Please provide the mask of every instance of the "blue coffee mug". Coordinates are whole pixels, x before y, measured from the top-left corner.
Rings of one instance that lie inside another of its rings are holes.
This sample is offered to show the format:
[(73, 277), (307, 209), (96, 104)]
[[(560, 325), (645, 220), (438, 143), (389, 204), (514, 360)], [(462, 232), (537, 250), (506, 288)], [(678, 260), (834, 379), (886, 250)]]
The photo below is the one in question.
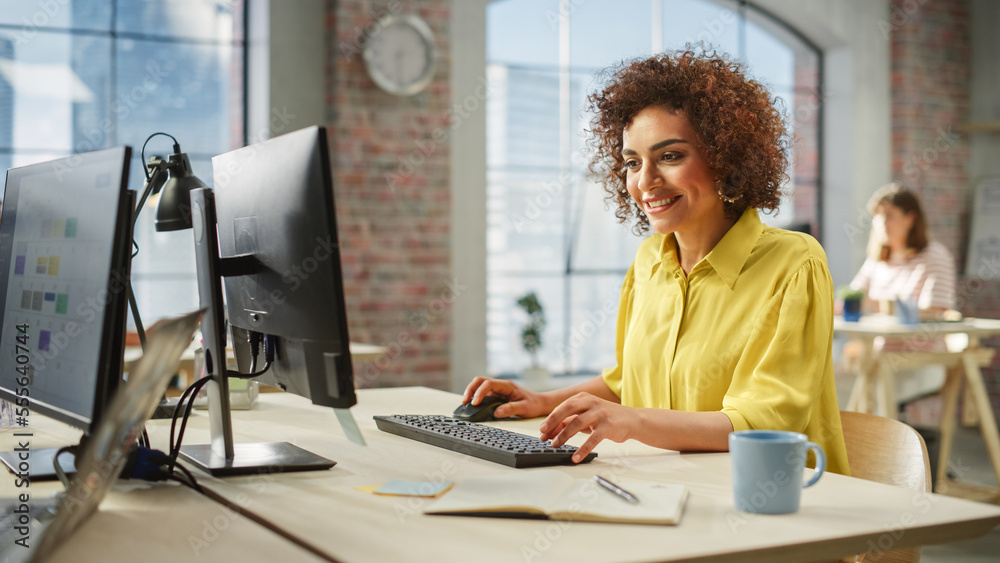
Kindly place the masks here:
[[(763, 514), (784, 514), (798, 511), (802, 489), (813, 485), (819, 480), (826, 468), (825, 453), (819, 445), (809, 441), (805, 434), (786, 431), (762, 430), (746, 430), (729, 433), (729, 446), (732, 463), (734, 494), (736, 508), (740, 511)], [(803, 484), (802, 480), (807, 454), (810, 450), (814, 452), (816, 459), (816, 467), (810, 480)]]

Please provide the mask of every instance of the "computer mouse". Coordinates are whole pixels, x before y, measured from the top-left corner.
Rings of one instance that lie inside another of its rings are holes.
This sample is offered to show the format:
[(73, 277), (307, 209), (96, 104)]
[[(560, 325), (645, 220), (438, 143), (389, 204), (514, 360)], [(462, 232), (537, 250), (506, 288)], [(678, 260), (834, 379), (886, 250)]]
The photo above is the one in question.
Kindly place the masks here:
[(495, 408), (510, 401), (507, 397), (492, 395), (483, 398), (479, 405), (472, 405), (471, 402), (459, 406), (454, 412), (452, 417), (472, 422), (480, 422), (494, 420), (498, 420), (494, 415)]

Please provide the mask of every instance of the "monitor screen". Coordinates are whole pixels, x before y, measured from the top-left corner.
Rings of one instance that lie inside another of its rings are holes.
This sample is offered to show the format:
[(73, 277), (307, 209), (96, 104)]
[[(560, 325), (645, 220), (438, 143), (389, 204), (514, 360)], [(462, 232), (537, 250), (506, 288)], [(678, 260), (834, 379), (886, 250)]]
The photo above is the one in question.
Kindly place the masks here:
[[(326, 132), (324, 127), (312, 127), (254, 144), (213, 158), (215, 207), (218, 221), (219, 254), (222, 258), (251, 255), (259, 262), (252, 274), (224, 277), (227, 317), (235, 335), (250, 331), (273, 337), (275, 360), (260, 381), (312, 399), (315, 404), (343, 408), (356, 404), (346, 316), (333, 189)], [(246, 371), (241, 338), (233, 337), (239, 367)]]
[(88, 431), (121, 380), (131, 236), (131, 196), (126, 189), (131, 148), (119, 147), (8, 170), (0, 219), (0, 350), (0, 397), (15, 403), (26, 395), (29, 409)]

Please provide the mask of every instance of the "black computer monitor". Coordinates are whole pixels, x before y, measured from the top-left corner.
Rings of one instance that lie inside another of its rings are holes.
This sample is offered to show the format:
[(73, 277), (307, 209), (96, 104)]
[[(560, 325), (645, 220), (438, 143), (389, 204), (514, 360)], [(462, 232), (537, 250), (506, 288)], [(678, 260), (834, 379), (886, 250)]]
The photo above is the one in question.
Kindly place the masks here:
[[(356, 404), (340, 261), (334, 197), (326, 132), (324, 127), (311, 127), (214, 157), (214, 192), (206, 189), (192, 191), (192, 213), (202, 306), (211, 309), (203, 322), (207, 365), (215, 371), (217, 398), (209, 400), (214, 449), (212, 445), (184, 446), (180, 452), (192, 462), (217, 475), (257, 472), (263, 467), (283, 471), (328, 468), (334, 463), (287, 444), (233, 444), (224, 373), (226, 340), (219, 279), (224, 283), (227, 309), (239, 371), (250, 373), (245, 337), (254, 332), (273, 348), (273, 359), (265, 373), (255, 379), (311, 399), (314, 404), (344, 409)], [(246, 459), (241, 459), (240, 449), (246, 450)], [(263, 359), (253, 365), (260, 370)]]
[[(90, 432), (122, 379), (134, 196), (127, 188), (131, 148), (118, 147), (7, 170), (0, 224), (0, 357), (0, 397), (17, 405), (18, 425), (38, 413)], [(30, 475), (34, 479), (55, 476), (50, 456), (55, 450), (31, 451)], [(16, 452), (3, 452), (0, 459), (17, 474), (22, 468)], [(72, 470), (72, 457), (59, 460), (66, 469)]]
[[(213, 161), (220, 255), (224, 257), (252, 255), (261, 266), (252, 274), (225, 277), (223, 285), (230, 327), (275, 336), (275, 361), (260, 381), (306, 397), (318, 405), (345, 408), (356, 405), (341, 268), (333, 188), (325, 127), (311, 127), (215, 157)], [(246, 339), (234, 338), (234, 345)]]

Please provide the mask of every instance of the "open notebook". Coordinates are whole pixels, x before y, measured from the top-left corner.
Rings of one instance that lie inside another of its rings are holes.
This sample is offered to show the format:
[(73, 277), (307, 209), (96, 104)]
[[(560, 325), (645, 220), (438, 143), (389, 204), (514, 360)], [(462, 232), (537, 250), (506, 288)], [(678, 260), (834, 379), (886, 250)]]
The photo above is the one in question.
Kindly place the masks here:
[[(18, 531), (5, 524), (0, 530), (0, 562), (43, 561), (71, 536), (97, 508), (120, 473), (145, 423), (153, 412), (177, 367), (182, 353), (192, 340), (202, 316), (201, 311), (177, 318), (159, 321), (147, 330), (149, 335), (143, 356), (130, 370), (127, 382), (119, 387), (104, 416), (76, 456), (77, 471), (64, 495), (56, 501), (31, 500), (30, 542), (26, 548), (14, 543), (18, 536), (6, 537)], [(17, 502), (0, 509), (0, 522), (10, 518), (17, 506)], [(9, 505), (11, 501), (0, 500), (0, 505)]]
[(424, 510), (428, 514), (538, 518), (595, 522), (612, 522), (646, 524), (677, 524), (680, 520), (689, 491), (684, 485), (651, 482), (616, 477), (614, 481), (638, 497), (639, 503), (630, 503), (600, 486), (592, 479), (576, 479), (557, 469), (540, 469), (471, 478), (460, 481), (447, 493)]

